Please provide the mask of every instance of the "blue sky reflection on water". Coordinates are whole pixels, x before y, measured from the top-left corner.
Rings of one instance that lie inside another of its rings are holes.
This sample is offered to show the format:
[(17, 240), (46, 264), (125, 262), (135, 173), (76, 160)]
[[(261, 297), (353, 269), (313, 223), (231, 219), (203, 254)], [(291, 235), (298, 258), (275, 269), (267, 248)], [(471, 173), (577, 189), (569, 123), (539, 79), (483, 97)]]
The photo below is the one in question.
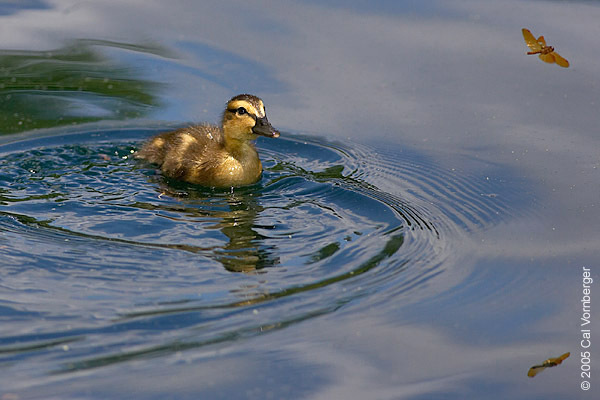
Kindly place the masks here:
[[(600, 207), (599, 75), (600, 8), (596, 2), (494, 1), (386, 2), (374, 6), (369, 2), (223, 2), (209, 6), (193, 1), (110, 1), (82, 2), (66, 1), (26, 2), (27, 8), (0, 7), (0, 45), (1, 49), (44, 50), (59, 48), (70, 39), (94, 39), (133, 43), (156, 43), (170, 51), (169, 56), (102, 49), (117, 60), (134, 61), (143, 77), (164, 85), (159, 95), (165, 107), (156, 107), (147, 118), (166, 121), (216, 120), (226, 99), (241, 91), (256, 92), (266, 101), (270, 120), (283, 131), (324, 135), (329, 139), (371, 144), (387, 166), (406, 155), (421, 153), (441, 171), (486, 188), (508, 205), (500, 213), (455, 234), (442, 274), (424, 284), (414, 298), (393, 298), (393, 287), (379, 297), (348, 305), (342, 311), (227, 346), (195, 350), (139, 361), (133, 370), (127, 363), (106, 367), (86, 377), (56, 377), (15, 386), (28, 398), (46, 394), (73, 398), (91, 389), (96, 397), (122, 398), (136, 381), (137, 398), (161, 398), (165, 395), (231, 397), (234, 390), (243, 391), (248, 398), (265, 396), (270, 390), (275, 397), (308, 398), (462, 398), (466, 396), (494, 398), (580, 397), (578, 348), (582, 266), (591, 266), (598, 278)], [(372, 174), (370, 182), (392, 195), (412, 191), (414, 200), (434, 214), (454, 211), (443, 207), (444, 194), (419, 193), (419, 186), (391, 169)], [(544, 63), (529, 55), (520, 32), (524, 26), (545, 39), (572, 63), (568, 70)], [(571, 350), (571, 359), (531, 380), (525, 376), (530, 364)]]

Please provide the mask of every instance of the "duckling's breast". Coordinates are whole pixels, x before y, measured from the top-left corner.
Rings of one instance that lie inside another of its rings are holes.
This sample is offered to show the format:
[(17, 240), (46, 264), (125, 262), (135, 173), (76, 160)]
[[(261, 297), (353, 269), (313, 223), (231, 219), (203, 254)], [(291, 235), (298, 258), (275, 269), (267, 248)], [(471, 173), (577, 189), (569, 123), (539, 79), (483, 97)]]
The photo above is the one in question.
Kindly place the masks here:
[(244, 157), (237, 158), (229, 154), (224, 157), (223, 158), (220, 165), (215, 171), (215, 186), (225, 186), (238, 185), (246, 185), (254, 183), (259, 180), (262, 172), (262, 165), (254, 148), (248, 150), (250, 154)]

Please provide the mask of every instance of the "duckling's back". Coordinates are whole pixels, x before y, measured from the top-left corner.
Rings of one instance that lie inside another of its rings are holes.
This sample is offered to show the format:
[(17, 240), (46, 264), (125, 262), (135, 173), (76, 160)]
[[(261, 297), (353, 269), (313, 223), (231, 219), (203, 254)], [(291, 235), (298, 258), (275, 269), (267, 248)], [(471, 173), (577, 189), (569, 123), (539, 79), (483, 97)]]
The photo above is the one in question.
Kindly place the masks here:
[(160, 134), (156, 136), (146, 143), (138, 153), (137, 157), (159, 165), (164, 174), (172, 178), (192, 182), (212, 184), (211, 173), (218, 167), (223, 151), (223, 133), (218, 127), (210, 125), (198, 125)]

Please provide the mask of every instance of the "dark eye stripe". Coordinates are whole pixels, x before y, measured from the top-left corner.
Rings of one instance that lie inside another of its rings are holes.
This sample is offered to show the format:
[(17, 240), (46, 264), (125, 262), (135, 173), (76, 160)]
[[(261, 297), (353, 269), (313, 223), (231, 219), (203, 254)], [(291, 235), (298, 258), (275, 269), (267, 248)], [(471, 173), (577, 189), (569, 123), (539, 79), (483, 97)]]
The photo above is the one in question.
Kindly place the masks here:
[(256, 116), (250, 113), (243, 107), (240, 107), (236, 108), (227, 108), (226, 110), (229, 112), (240, 115), (247, 115), (251, 117), (256, 120), (257, 118)]
[(241, 115), (248, 113), (248, 111), (243, 107), (239, 107), (237, 108), (229, 108), (226, 110), (233, 113), (237, 113)]

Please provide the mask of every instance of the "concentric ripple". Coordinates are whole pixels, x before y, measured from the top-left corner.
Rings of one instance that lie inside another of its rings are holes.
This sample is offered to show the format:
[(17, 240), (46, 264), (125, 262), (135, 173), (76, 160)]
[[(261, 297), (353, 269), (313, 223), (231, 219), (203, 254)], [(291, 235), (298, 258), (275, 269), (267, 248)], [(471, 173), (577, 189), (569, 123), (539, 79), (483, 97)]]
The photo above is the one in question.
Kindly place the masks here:
[(263, 179), (253, 186), (231, 190), (214, 190), (163, 179), (153, 167), (132, 159), (141, 141), (157, 131), (128, 129), (84, 132), (24, 140), (0, 146), (0, 251), (3, 267), (1, 271), (0, 316), (12, 322), (0, 335), (0, 360), (6, 363), (29, 359), (32, 363), (15, 363), (15, 368), (35, 369), (39, 375), (64, 373), (240, 339), (324, 314), (366, 297), (391, 291), (396, 301), (441, 272), (440, 265), (447, 252), (446, 226), (442, 217), (431, 218), (422, 206), (381, 190), (368, 181), (369, 165), (380, 161), (364, 147), (348, 148), (291, 135), (258, 142), (265, 170)]

